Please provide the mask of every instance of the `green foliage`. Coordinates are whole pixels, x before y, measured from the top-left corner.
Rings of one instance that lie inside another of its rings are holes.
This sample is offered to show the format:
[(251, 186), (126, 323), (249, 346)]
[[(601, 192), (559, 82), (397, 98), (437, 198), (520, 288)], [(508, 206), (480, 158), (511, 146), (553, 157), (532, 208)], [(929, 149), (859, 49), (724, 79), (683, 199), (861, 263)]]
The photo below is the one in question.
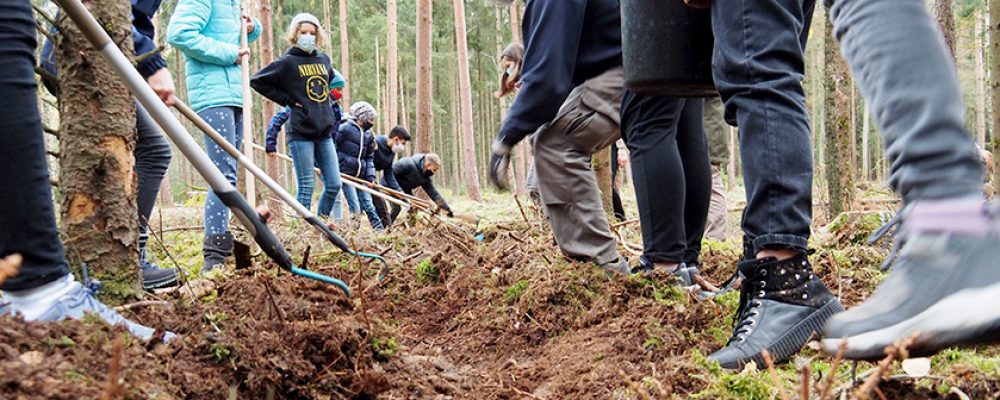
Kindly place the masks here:
[(229, 344), (219, 343), (214, 343), (210, 346), (209, 351), (213, 359), (217, 363), (222, 363), (228, 359), (232, 362), (235, 362), (236, 350), (235, 346)]
[(384, 358), (382, 359), (388, 358), (396, 354), (400, 350), (400, 346), (395, 338), (389, 337), (391, 338), (376, 338), (372, 339), (371, 346), (373, 352), (379, 357)]
[(50, 347), (68, 348), (76, 345), (76, 342), (72, 339), (64, 335), (58, 338), (45, 338), (45, 344)]
[(426, 258), (419, 263), (416, 267), (416, 280), (422, 284), (432, 284), (438, 282), (440, 277), (440, 271), (438, 266), (434, 264), (430, 258)]
[(652, 298), (663, 305), (671, 307), (685, 304), (687, 300), (687, 296), (676, 280), (671, 279), (666, 282), (661, 282), (639, 274), (633, 274), (626, 277), (630, 282), (651, 289)]
[(529, 280), (519, 280), (507, 288), (504, 294), (504, 301), (509, 304), (515, 303), (523, 294), (526, 291), (530, 284)]

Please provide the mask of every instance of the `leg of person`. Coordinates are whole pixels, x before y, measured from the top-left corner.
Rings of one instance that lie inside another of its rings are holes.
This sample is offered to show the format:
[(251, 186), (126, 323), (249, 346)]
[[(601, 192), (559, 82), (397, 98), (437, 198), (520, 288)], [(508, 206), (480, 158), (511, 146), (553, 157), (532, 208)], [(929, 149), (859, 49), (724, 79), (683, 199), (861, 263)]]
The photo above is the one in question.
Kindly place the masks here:
[[(534, 157), (534, 152), (533, 152), (527, 175), (525, 179), (525, 187), (529, 197), (535, 206), (544, 216), (545, 208), (541, 200), (541, 196), (539, 192), (537, 175), (536, 170), (536, 163)], [(537, 131), (532, 138), (537, 139)]]
[(372, 197), (370, 193), (361, 190), (357, 190), (357, 194), (361, 209), (366, 214), (371, 225), (374, 229), (380, 231), (385, 229), (373, 204)]
[(316, 142), (315, 155), (316, 161), (320, 168), (324, 185), (324, 190), (318, 205), (318, 214), (324, 218), (328, 218), (333, 207), (337, 197), (342, 190), (342, 183), (340, 175), (339, 164), (334, 144), (331, 138), (327, 138)]
[(684, 212), (683, 217), (686, 242), (684, 254), (682, 260), (688, 267), (697, 269), (701, 247), (710, 200), (711, 192), (711, 177), (706, 135), (702, 123), (702, 109), (703, 99), (685, 99), (677, 130), (677, 146), (682, 165), (685, 185)]
[(346, 201), (350, 214), (356, 214), (360, 213), (360, 208), (358, 203), (358, 199), (357, 190), (352, 186), (346, 186), (343, 188), (344, 193), (344, 197)]
[(610, 146), (611, 157), (612, 183), (612, 203), (614, 216), (618, 221), (622, 221), (626, 220), (626, 217), (620, 193), (619, 182), (618, 176), (620, 168), (617, 161), (618, 151), (617, 141)]
[(378, 197), (372, 197), (372, 203), (380, 220), (382, 223), (384, 228), (388, 228), (391, 224), (391, 220), (389, 218), (388, 210), (385, 202), (382, 198)]
[(296, 176), (297, 187), (296, 192), (296, 200), (307, 209), (311, 210), (312, 198), (315, 182), (314, 170), (313, 169), (315, 161), (315, 146), (313, 141), (296, 139), (288, 141), (289, 153), (293, 160), (293, 169)]
[(161, 183), (167, 172), (171, 158), (171, 150), (169, 144), (144, 108), (136, 102), (136, 120), (137, 140), (134, 152), (135, 162), (134, 170), (137, 176), (137, 203), (139, 216), (140, 234), (138, 246), (139, 250), (139, 265), (141, 269), (143, 288), (147, 290), (171, 286), (179, 280), (179, 272), (177, 268), (161, 268), (147, 260), (148, 222), (159, 193)]
[[(19, 273), (0, 284), (4, 300), (10, 302), (7, 311), (21, 314), (26, 320), (53, 321), (68, 318), (80, 319), (87, 313), (93, 313), (109, 323), (125, 325), (136, 337), (148, 340), (155, 334), (153, 329), (129, 321), (94, 297), (95, 291), (76, 282), (70, 272), (59, 237), (55, 217), (36, 88), (34, 54), (36, 39), (34, 15), (29, 2), (18, 0), (0, 0), (0, 94), (0, 108), (9, 114), (2, 119), (3, 133), (0, 137), (0, 185), (8, 190), (0, 191), (0, 202), (6, 209), (18, 211), (0, 213), (0, 255), (20, 254), (23, 258)], [(167, 331), (163, 339), (175, 336)]]
[(729, 155), (729, 127), (724, 124), (723, 105), (720, 98), (716, 96), (704, 99), (703, 125), (708, 142), (712, 174), (712, 192), (706, 229), (705, 236), (716, 241), (723, 241), (727, 238), (728, 218), (728, 206), (726, 196), (726, 192), (721, 173), (722, 166), (727, 164)]
[[(228, 228), (230, 212), (227, 206), (210, 190), (206, 198), (204, 213), (205, 236), (203, 246), (203, 251), (205, 262), (202, 268), (202, 273), (222, 267), (226, 258), (232, 255), (233, 245), (233, 236)], [(242, 113), (240, 108), (232, 107), (212, 107), (202, 110), (198, 114), (203, 119), (228, 141), (239, 148), (242, 140)], [(223, 174), (231, 184), (235, 186), (237, 177), (236, 160), (227, 153), (207, 135), (205, 135), (206, 151), (213, 163)]]
[[(569, 257), (588, 260), (610, 271), (628, 273), (627, 264), (617, 251), (617, 243), (612, 235), (602, 203), (595, 174), (591, 167), (591, 155), (599, 151), (605, 151), (609, 145), (620, 137), (618, 119), (621, 107), (622, 69), (617, 68), (585, 82), (573, 90), (561, 109), (560, 115), (556, 117), (548, 128), (536, 133), (535, 152), (536, 171), (541, 198), (547, 211), (554, 236), (563, 253)], [(596, 102), (614, 102), (599, 105), (610, 110), (606, 115), (581, 101), (585, 97)]]
[(880, 2), (840, 0), (831, 3), (830, 14), (845, 56), (883, 134), (891, 167), (889, 183), (903, 198), (904, 208), (895, 219), (900, 225), (896, 240), (903, 243), (888, 277), (865, 303), (832, 318), (826, 326), (824, 344), (826, 350), (836, 352), (842, 341), (847, 340), (846, 357), (857, 359), (881, 358), (885, 347), (916, 334), (916, 340), (908, 349), (912, 356), (924, 356), (953, 345), (1000, 341), (1000, 308), (995, 304), (1000, 295), (1000, 270), (995, 261), (1000, 258), (997, 209), (984, 206), (980, 190), (983, 174), (973, 142), (963, 129), (964, 109), (956, 69), (933, 19), (919, 0), (895, 1), (889, 6)]
[(343, 220), (343, 200), (347, 187), (342, 186), (340, 195), (336, 196), (333, 202), (332, 208), (333, 208), (332, 212), (334, 220), (339, 223)]
[(686, 241), (684, 222), (685, 198), (686, 187), (683, 166), (676, 141), (678, 125), (685, 99), (676, 97), (645, 95), (625, 90), (622, 109), (622, 133), (630, 152), (633, 176), (643, 242), (643, 254), (641, 261), (643, 269), (653, 270), (655, 265), (673, 272), (683, 260)]
[(728, 123), (740, 126), (740, 148), (747, 194), (747, 203), (742, 223), (749, 258), (739, 263), (738, 270), (745, 277), (733, 334), (726, 346), (709, 357), (725, 368), (739, 368), (751, 360), (762, 366), (762, 351), (767, 348), (776, 362), (788, 359), (835, 313), (842, 310), (842, 306), (813, 273), (806, 252), (811, 221), (812, 147), (802, 83), (804, 66), (803, 55), (815, 0), (717, 0), (712, 3), (712, 23), (715, 34), (714, 77), (726, 107), (725, 115)]

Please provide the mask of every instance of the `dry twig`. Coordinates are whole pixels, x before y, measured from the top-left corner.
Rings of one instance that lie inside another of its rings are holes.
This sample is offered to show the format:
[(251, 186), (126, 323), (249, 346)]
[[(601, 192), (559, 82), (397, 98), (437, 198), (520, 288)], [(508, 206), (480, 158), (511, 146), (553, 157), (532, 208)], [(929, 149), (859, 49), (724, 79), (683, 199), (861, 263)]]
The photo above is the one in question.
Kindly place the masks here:
[(768, 350), (764, 349), (761, 354), (766, 365), (770, 375), (776, 386), (778, 390), (779, 397), (783, 400), (789, 400), (783, 383), (777, 373), (775, 369), (773, 360)]

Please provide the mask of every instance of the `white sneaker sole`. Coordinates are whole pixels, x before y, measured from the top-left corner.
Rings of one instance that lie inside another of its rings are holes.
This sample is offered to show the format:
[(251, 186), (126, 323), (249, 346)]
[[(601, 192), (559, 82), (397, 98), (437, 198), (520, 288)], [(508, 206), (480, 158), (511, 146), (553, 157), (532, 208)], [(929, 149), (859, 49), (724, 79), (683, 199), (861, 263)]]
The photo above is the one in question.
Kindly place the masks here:
[(919, 314), (909, 319), (885, 328), (846, 338), (824, 338), (822, 341), (825, 352), (836, 355), (842, 342), (847, 341), (845, 358), (870, 360), (885, 357), (884, 349), (898, 341), (917, 335), (915, 342), (910, 346), (909, 351), (912, 356), (930, 355), (942, 349), (961, 344), (1000, 342), (1000, 335), (997, 335), (1000, 325), (1000, 283), (985, 287), (962, 290), (943, 299)]

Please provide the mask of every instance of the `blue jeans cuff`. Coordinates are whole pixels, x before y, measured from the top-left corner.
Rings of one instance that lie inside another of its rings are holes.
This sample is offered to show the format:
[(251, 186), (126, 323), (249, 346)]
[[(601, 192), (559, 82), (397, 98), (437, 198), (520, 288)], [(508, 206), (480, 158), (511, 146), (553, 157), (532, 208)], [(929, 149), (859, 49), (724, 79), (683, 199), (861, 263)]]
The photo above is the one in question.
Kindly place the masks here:
[(747, 256), (754, 256), (763, 249), (768, 248), (783, 248), (804, 251), (808, 249), (808, 238), (796, 235), (788, 234), (767, 234), (756, 237), (751, 241), (751, 249), (752, 253)]

